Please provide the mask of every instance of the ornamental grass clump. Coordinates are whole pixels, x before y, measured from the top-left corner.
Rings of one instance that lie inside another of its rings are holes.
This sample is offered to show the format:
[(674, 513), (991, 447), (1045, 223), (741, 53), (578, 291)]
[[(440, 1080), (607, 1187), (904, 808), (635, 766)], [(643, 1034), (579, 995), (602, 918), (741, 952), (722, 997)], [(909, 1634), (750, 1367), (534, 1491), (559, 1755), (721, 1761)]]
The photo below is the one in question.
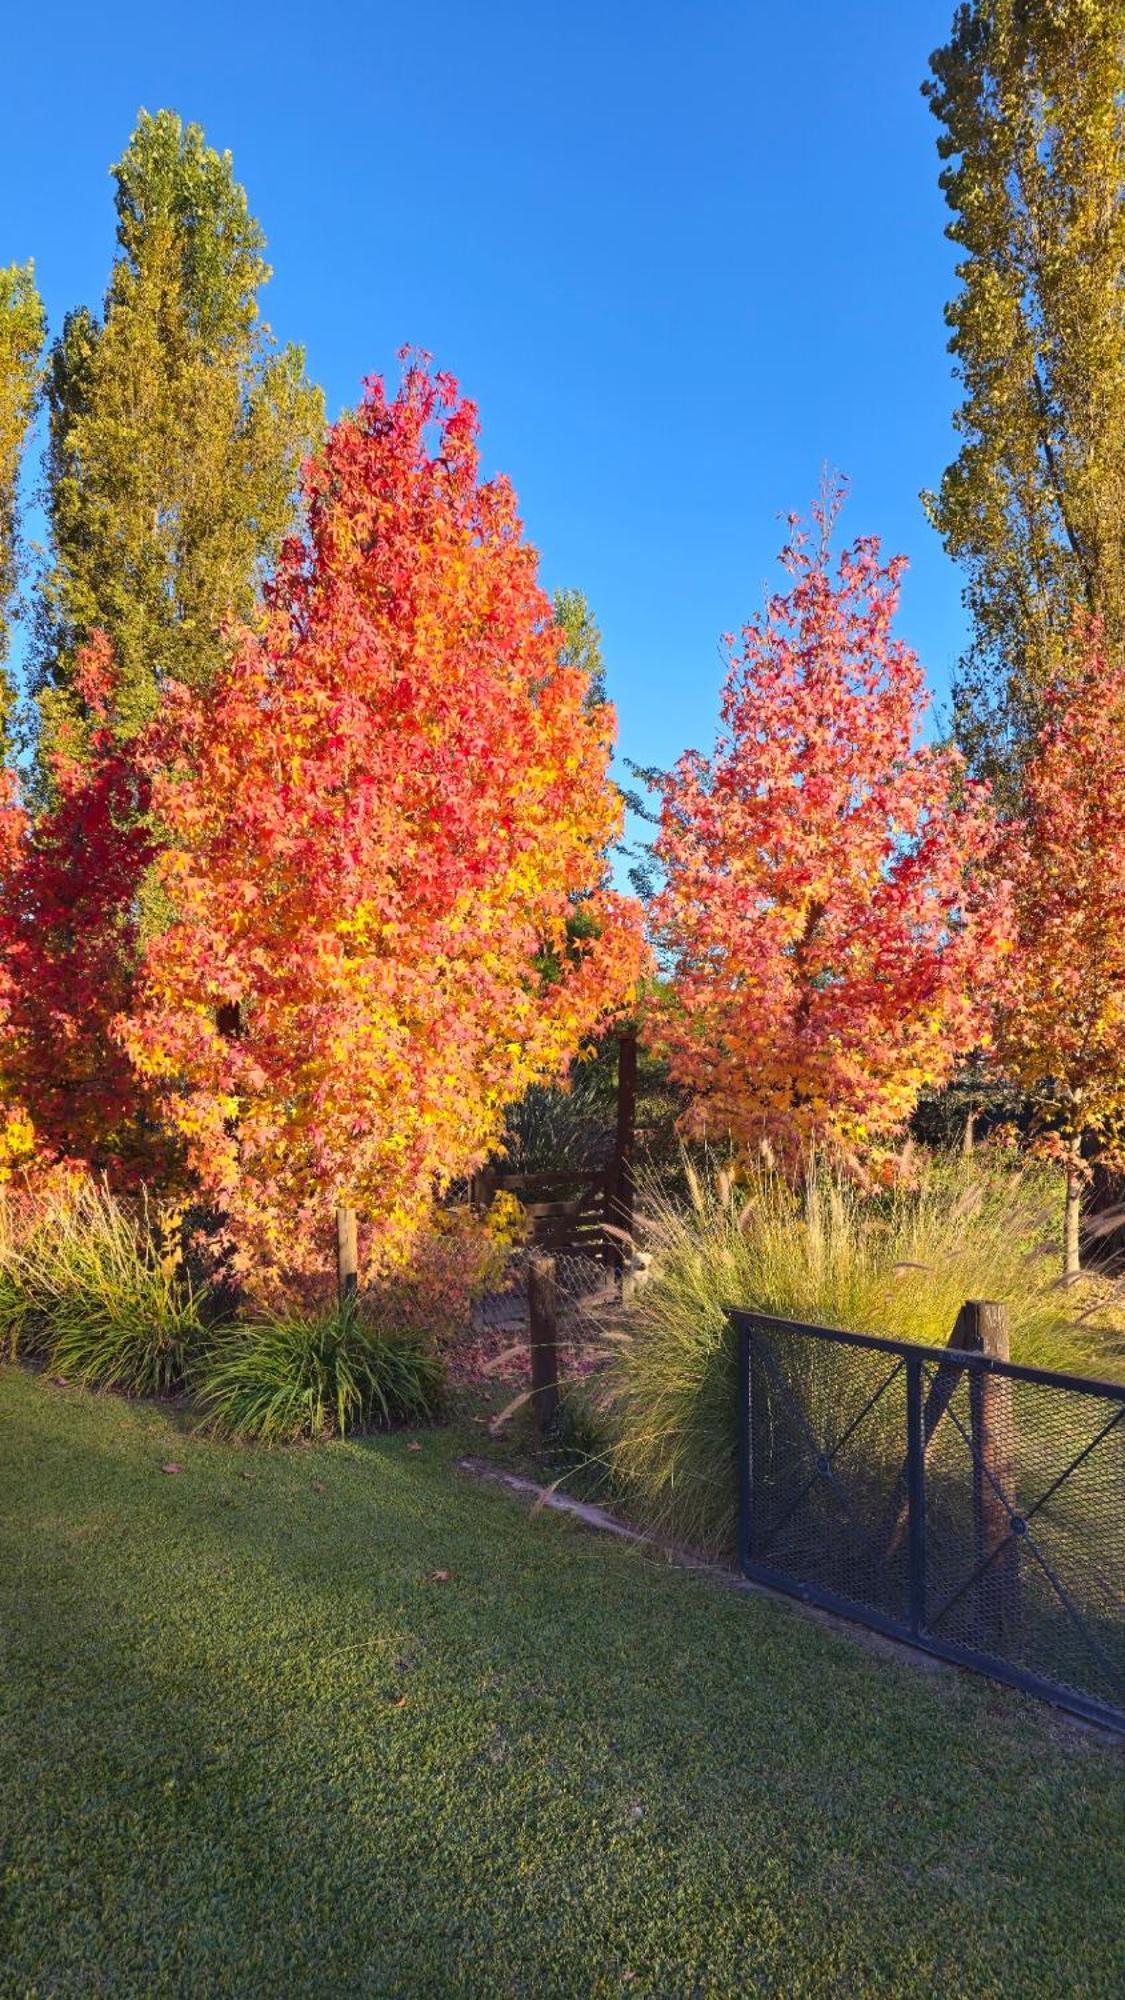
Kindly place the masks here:
[(378, 1427), (429, 1419), (439, 1410), (444, 1386), (444, 1368), (430, 1341), (419, 1332), (387, 1328), (373, 1320), (364, 1301), (348, 1302), (311, 1314), (268, 1314), (220, 1334), (201, 1360), (195, 1383), (202, 1426), (219, 1436), (271, 1445), (320, 1439)]
[[(648, 1188), (642, 1228), (651, 1259), (646, 1282), (604, 1338), (607, 1358), (595, 1385), (599, 1410), (609, 1429), (607, 1464), (635, 1511), (662, 1532), (700, 1548), (730, 1549), (737, 1482), (737, 1360), (725, 1308), (734, 1304), (771, 1316), (944, 1346), (966, 1298), (999, 1299), (1007, 1308), (1013, 1360), (1072, 1372), (1120, 1376), (1125, 1356), (1125, 1302), (1116, 1280), (1093, 1272), (1067, 1284), (1056, 1276), (1058, 1176), (1041, 1168), (941, 1162), (924, 1168), (913, 1186), (869, 1195), (826, 1169), (811, 1169), (800, 1193), (765, 1168), (735, 1176), (685, 1165), (686, 1200)], [(815, 1346), (818, 1379), (806, 1385), (810, 1403), (829, 1414), (842, 1351), (826, 1343)]]
[(24, 1335), (28, 1312), (28, 1299), (19, 1274), (18, 1263), (19, 1234), (16, 1210), (10, 1198), (0, 1192), (0, 1359), (15, 1359), (26, 1346)]
[(26, 1209), (21, 1228), (10, 1235), (8, 1252), (0, 1254), (6, 1276), (0, 1280), (0, 1313), (18, 1314), (18, 1344), (23, 1351), (42, 1354), (55, 1372), (88, 1387), (110, 1388), (138, 1395), (159, 1395), (182, 1388), (190, 1361), (203, 1341), (203, 1294), (188, 1278), (182, 1263), (178, 1214), (160, 1210), (143, 1195), (135, 1204), (120, 1200), (101, 1182), (75, 1178), (59, 1182)]

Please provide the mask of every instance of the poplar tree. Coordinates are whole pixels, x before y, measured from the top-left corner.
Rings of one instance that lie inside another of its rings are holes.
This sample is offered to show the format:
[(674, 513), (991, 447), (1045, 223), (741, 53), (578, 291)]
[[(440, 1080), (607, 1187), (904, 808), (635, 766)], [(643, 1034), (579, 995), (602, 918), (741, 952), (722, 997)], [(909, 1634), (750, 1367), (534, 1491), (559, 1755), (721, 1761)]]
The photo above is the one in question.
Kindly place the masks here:
[(954, 690), (959, 735), (974, 764), (1017, 792), (1021, 764), (1042, 720), (1042, 694), (1066, 659), (1074, 614), (1098, 618), (1110, 650), (1125, 642), (1125, 152), (1125, 0), (971, 0), (957, 9), (950, 42), (933, 56), (926, 94), (940, 124), (941, 184), (953, 216), (946, 233), (958, 247), (961, 288), (946, 313), (963, 399), (955, 420), (962, 443), (929, 507), (947, 550), (965, 568), (973, 637)]
[(589, 704), (594, 705), (606, 701), (604, 661), (601, 632), (584, 593), (571, 587), (557, 590), (552, 601), (555, 620), (565, 634), (563, 656), (565, 663), (585, 673), (589, 679)]
[(119, 662), (115, 727), (125, 736), (142, 726), (158, 707), (160, 686), (169, 677), (198, 688), (214, 676), (224, 656), (224, 625), (254, 619), (262, 581), (295, 521), (299, 470), (323, 434), (323, 397), (305, 378), (303, 351), (277, 347), (259, 313), (258, 294), (269, 276), (264, 237), (233, 174), (231, 156), (208, 148), (201, 130), (166, 111), (142, 116), (116, 169), (117, 253), (100, 319), (84, 307), (70, 314), (50, 357), (46, 383), (50, 423), (47, 475), (53, 554), (40, 609), (39, 686), (44, 735), (49, 742), (64, 716), (83, 714), (75, 675), (80, 652), (99, 628), (106, 632)]
[(17, 494), (20, 465), (37, 395), (40, 359), (45, 335), (45, 314), (35, 285), (33, 264), (0, 267), (0, 757), (6, 749), (13, 694), (6, 670), (13, 601), (17, 585), (19, 547)]

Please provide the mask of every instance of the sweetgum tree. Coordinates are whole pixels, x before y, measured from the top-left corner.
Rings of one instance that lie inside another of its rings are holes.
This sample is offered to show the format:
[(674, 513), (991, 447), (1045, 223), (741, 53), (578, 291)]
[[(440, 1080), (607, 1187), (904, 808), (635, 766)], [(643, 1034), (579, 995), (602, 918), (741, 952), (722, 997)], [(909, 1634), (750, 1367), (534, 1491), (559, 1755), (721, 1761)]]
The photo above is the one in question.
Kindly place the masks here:
[(986, 793), (965, 779), (958, 754), (918, 743), (925, 702), (920, 663), (892, 632), (903, 562), (883, 563), (875, 538), (860, 539), (832, 567), (828, 544), (835, 502), (817, 509), (813, 540), (796, 531), (781, 558), (792, 580), (732, 646), (715, 755), (688, 753), (664, 781), (657, 852), (666, 880), (650, 911), (675, 981), (659, 1027), (675, 1080), (691, 1091), (688, 1129), (749, 1146), (763, 1143), (793, 1168), (816, 1146), (868, 1162), (902, 1130), (923, 1084), (940, 1082), (986, 1032), (985, 991), (1003, 939), (1003, 894), (985, 888), (979, 872), (994, 843)]
[(1013, 888), (1017, 947), (1000, 996), (996, 1038), (1004, 1065), (1032, 1101), (1038, 1148), (1059, 1156), (1068, 1177), (1063, 1259), (1068, 1273), (1078, 1271), (1081, 1191), (1092, 1160), (1114, 1172), (1125, 1168), (1125, 668), (1097, 622), (1075, 629), (1071, 659), (1045, 691), (1043, 726), (1025, 769), (1023, 817), (1007, 833), (1005, 863)]
[(286, 543), (262, 630), (238, 641), (229, 670), (210, 690), (180, 690), (150, 738), (153, 814), (166, 843), (155, 873), (171, 919), (144, 947), (137, 1003), (121, 1035), (206, 1197), (226, 1213), (242, 1259), (295, 1275), (325, 1266), (333, 1203), (353, 1204), (369, 1222), (372, 1267), (405, 1251), (441, 1186), (481, 1161), (501, 1134), (504, 1108), (533, 1082), (556, 1076), (602, 1015), (629, 997), (642, 955), (636, 909), (605, 886), (605, 855), (619, 828), (620, 804), (608, 774), (614, 718), (567, 653), (505, 480), (479, 478), (476, 413), (449, 378), (413, 361), (394, 400), (373, 380), (358, 411), (337, 423), (308, 478), (308, 535)]

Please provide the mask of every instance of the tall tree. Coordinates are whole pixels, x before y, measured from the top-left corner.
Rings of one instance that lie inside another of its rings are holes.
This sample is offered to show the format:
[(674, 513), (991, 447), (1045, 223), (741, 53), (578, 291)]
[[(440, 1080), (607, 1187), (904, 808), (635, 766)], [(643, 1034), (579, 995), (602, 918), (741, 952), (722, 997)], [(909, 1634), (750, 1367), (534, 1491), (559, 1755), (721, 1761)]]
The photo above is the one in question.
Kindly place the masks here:
[(942, 186), (953, 215), (947, 233), (960, 250), (960, 290), (946, 314), (964, 398), (955, 422), (964, 442), (929, 504), (948, 551), (965, 569), (974, 636), (955, 689), (959, 737), (979, 768), (1018, 780), (1019, 763), (1039, 724), (1041, 693), (1065, 658), (1074, 609), (1100, 618), (1109, 649), (1125, 643), (1125, 18), (1125, 0), (970, 0), (956, 11), (951, 41), (933, 56), (926, 94), (941, 125)]
[[(636, 908), (608, 888), (605, 854), (620, 825), (620, 802), (607, 774), (615, 719), (605, 703), (588, 704), (589, 676), (569, 663), (506, 480), (480, 481), (474, 411), (449, 379), (412, 364), (395, 399), (372, 381), (359, 411), (336, 424), (310, 476), (309, 536), (284, 550), (264, 633), (245, 634), (228, 671), (210, 690), (185, 694), (167, 721), (173, 756), (155, 746), (154, 810), (170, 841), (157, 866), (175, 916), (144, 948), (137, 1008), (123, 1029), (136, 1064), (154, 1089), (202, 1190), (229, 1215), (240, 1249), (274, 1272), (325, 1269), (334, 1202), (356, 1206), (371, 1224), (375, 1259), (403, 1250), (428, 1214), (436, 1187), (477, 1167), (502, 1136), (505, 1107), (536, 1081), (559, 1076), (604, 1012), (628, 999), (641, 957)], [(574, 934), (576, 897), (588, 921)]]
[(44, 310), (35, 285), (33, 264), (0, 268), (0, 759), (5, 752), (13, 695), (5, 668), (10, 644), (10, 617), (18, 576), (17, 492), (20, 464), (38, 390), (40, 358), (46, 331)]
[(1078, 1271), (1081, 1194), (1091, 1161), (1117, 1173), (1125, 1169), (1125, 669), (1120, 654), (1107, 655), (1096, 625), (1072, 636), (1072, 654), (1044, 695), (1041, 735), (1026, 765), (1024, 815), (1009, 831), (1005, 862), (1013, 886), (1016, 947), (1005, 980), (996, 1024), (1000, 1060), (1031, 1101), (1037, 1147), (1060, 1158), (1068, 1176), (1063, 1258), (1067, 1273)]
[(987, 797), (964, 778), (958, 753), (918, 744), (925, 703), (918, 658), (892, 633), (902, 559), (883, 564), (875, 539), (863, 539), (830, 561), (831, 505), (817, 511), (815, 539), (796, 534), (782, 557), (792, 581), (745, 630), (731, 657), (719, 743), (712, 759), (689, 752), (662, 783), (662, 820), (655, 850), (666, 879), (649, 912), (674, 980), (657, 1022), (674, 1080), (690, 1092), (689, 1130), (750, 1147), (765, 1141), (782, 1164), (799, 1170), (811, 1148), (826, 1147), (862, 1167), (899, 1135), (924, 1085), (948, 1079), (956, 1059), (985, 1037), (987, 978), (1003, 935), (1003, 903), (977, 878), (994, 839)]
[(164, 111), (143, 115), (115, 172), (118, 249), (100, 322), (85, 308), (70, 314), (51, 354), (47, 382), (50, 428), (48, 483), (54, 555), (44, 594), (40, 641), (40, 682), (48, 738), (62, 710), (82, 710), (75, 669), (82, 650), (99, 628), (110, 637), (119, 671), (117, 726), (127, 734), (152, 717), (165, 679), (199, 687), (214, 677), (223, 656), (223, 623), (253, 618), (261, 583), (293, 525), (300, 464), (319, 442), (323, 425), (322, 395), (306, 381), (301, 349), (277, 349), (259, 313), (258, 294), (269, 275), (262, 233), (233, 174), (231, 157), (208, 148), (200, 128)]
[(563, 657), (566, 663), (587, 675), (590, 704), (595, 705), (606, 700), (604, 659), (602, 649), (602, 634), (583, 592), (571, 588), (556, 591), (553, 601), (554, 618), (565, 637)]

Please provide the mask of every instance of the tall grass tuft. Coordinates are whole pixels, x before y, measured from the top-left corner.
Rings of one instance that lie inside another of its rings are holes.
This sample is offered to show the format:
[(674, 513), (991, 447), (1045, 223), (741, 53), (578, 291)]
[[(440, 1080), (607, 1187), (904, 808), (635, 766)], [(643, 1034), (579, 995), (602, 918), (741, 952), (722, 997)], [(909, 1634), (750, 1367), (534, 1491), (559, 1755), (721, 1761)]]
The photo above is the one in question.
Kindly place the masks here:
[(221, 1436), (271, 1444), (323, 1438), (378, 1426), (427, 1419), (440, 1407), (445, 1370), (428, 1340), (416, 1332), (387, 1330), (371, 1321), (363, 1303), (346, 1303), (311, 1316), (269, 1315), (219, 1335), (201, 1359), (196, 1381), (198, 1406), (204, 1427)]
[(596, 1385), (598, 1405), (609, 1430), (608, 1463), (637, 1509), (661, 1531), (705, 1549), (730, 1547), (736, 1486), (736, 1353), (724, 1308), (733, 1303), (770, 1315), (944, 1346), (962, 1302), (969, 1298), (999, 1299), (1007, 1305), (1014, 1360), (1078, 1373), (1119, 1375), (1125, 1350), (1125, 1309), (1118, 1284), (1093, 1274), (1070, 1286), (1056, 1277), (1059, 1196), (1056, 1177), (1039, 1167), (1005, 1171), (972, 1162), (941, 1162), (924, 1169), (916, 1186), (870, 1197), (828, 1171), (812, 1172), (801, 1195), (764, 1169), (736, 1182), (722, 1171), (702, 1175), (685, 1163), (686, 1201), (646, 1190), (644, 1232), (651, 1259), (648, 1279), (606, 1338), (607, 1360)]
[(190, 1284), (182, 1268), (177, 1232), (143, 1196), (136, 1205), (120, 1201), (101, 1182), (75, 1179), (57, 1186), (31, 1210), (5, 1261), (4, 1291), (16, 1299), (23, 1347), (43, 1353), (57, 1372), (85, 1386), (113, 1388), (134, 1394), (162, 1394), (182, 1387), (190, 1360), (202, 1338), (201, 1293)]
[(27, 1346), (25, 1335), (29, 1304), (20, 1276), (18, 1263), (20, 1234), (15, 1206), (9, 1197), (0, 1192), (0, 1359), (15, 1359)]

